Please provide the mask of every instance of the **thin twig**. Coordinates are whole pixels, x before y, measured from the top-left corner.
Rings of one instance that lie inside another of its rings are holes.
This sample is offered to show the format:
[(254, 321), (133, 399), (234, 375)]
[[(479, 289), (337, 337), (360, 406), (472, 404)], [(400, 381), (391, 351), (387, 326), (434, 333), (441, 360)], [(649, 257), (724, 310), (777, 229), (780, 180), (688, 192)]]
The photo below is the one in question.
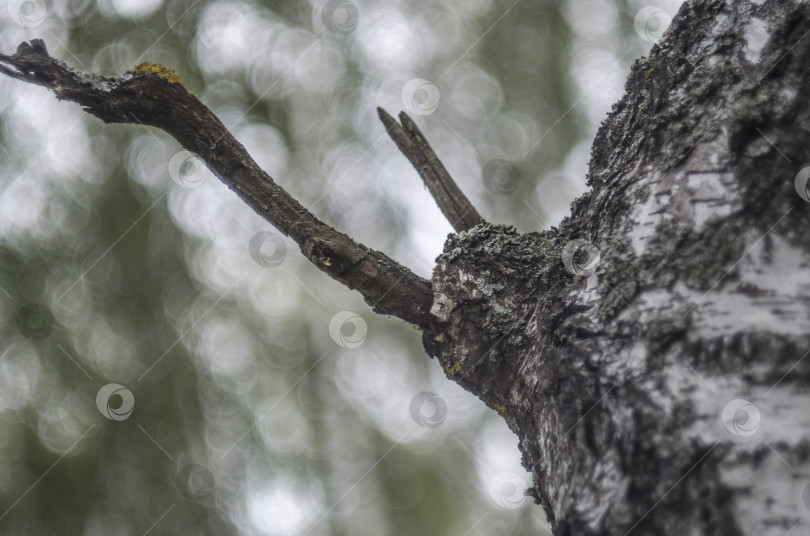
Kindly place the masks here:
[(455, 182), (439, 159), (414, 121), (404, 111), (399, 114), (401, 125), (382, 108), (378, 108), (378, 114), (387, 131), (397, 146), (413, 165), (419, 174), (444, 215), (458, 233), (468, 230), (484, 221), (480, 215)]

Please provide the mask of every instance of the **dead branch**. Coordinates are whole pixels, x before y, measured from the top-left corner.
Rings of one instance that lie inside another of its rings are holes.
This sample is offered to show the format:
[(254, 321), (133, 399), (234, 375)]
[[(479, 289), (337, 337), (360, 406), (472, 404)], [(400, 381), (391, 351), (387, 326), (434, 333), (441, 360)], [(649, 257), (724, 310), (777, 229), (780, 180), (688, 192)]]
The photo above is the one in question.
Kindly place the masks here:
[(398, 147), (413, 165), (419, 174), (444, 215), (457, 232), (466, 231), (485, 221), (483, 219), (452, 178), (433, 150), (420, 130), (410, 117), (402, 111), (400, 115), (401, 125), (391, 116), (380, 107), (378, 113), (389, 134)]
[(89, 113), (109, 123), (136, 123), (160, 128), (175, 138), (183, 147), (199, 156), (213, 173), (260, 215), (283, 233), (296, 241), (304, 255), (324, 272), (352, 289), (358, 290), (375, 312), (395, 316), (422, 328), (432, 326), (437, 321), (430, 311), (433, 300), (431, 284), (384, 254), (360, 244), (316, 218), (260, 168), (243, 147), (208, 108), (188, 92), (173, 72), (163, 67), (126, 73), (121, 79), (74, 71), (63, 62), (50, 56), (43, 41), (35, 39), (20, 44), (15, 55), (0, 55), (0, 72), (16, 79), (48, 88), (60, 99), (78, 103)]

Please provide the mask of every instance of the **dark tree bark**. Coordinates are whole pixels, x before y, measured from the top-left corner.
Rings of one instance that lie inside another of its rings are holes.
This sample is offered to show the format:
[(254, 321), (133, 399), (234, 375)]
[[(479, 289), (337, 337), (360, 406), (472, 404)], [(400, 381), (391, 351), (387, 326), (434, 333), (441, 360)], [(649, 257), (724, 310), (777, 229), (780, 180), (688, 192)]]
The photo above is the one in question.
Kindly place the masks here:
[(51, 88), (59, 97), (75, 101), (106, 121), (141, 122), (163, 128), (206, 161), (209, 167), (257, 211), (295, 239), (314, 264), (358, 291), (381, 313), (395, 315), (421, 327), (427, 352), (438, 359), (449, 376), (499, 412), (518, 436), (525, 466), (535, 475), (531, 495), (541, 503), (557, 535), (670, 534), (733, 535), (806, 534), (810, 525), (810, 298), (810, 205), (807, 188), (810, 130), (810, 5), (794, 0), (693, 0), (682, 7), (667, 38), (633, 66), (625, 94), (601, 127), (594, 143), (589, 175), (590, 192), (573, 203), (571, 213), (556, 230), (520, 235), (510, 227), (483, 223), (440, 165), (417, 129), (383, 115), (386, 127), (417, 168), (459, 234), (449, 236), (430, 283), (316, 220), (261, 171), (209, 110), (166, 76), (144, 73), (104, 80), (81, 75), (49, 57), (42, 43), (23, 44), (14, 56), (0, 56), (3, 73)]
[(798, 174), (810, 157), (810, 6), (796, 2), (703, 1), (685, 3), (673, 24), (670, 36), (633, 67), (624, 96), (601, 127), (594, 143), (588, 179), (593, 191), (573, 203), (571, 216), (553, 231), (520, 235), (507, 227), (486, 225), (450, 238), (433, 274), (432, 287), (443, 302), (441, 342), (428, 341), (427, 350), (441, 361), (449, 375), (502, 413), (519, 438), (524, 464), (535, 476), (534, 494), (543, 505), (557, 535), (638, 534), (780, 535), (810, 531), (810, 358), (810, 209)]

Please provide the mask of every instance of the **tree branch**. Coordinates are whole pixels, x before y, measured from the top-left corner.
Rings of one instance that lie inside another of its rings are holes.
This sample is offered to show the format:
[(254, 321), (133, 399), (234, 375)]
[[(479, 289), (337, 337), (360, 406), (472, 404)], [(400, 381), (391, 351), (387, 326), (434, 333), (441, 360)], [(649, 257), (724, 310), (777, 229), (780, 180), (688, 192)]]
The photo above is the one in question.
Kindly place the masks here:
[(0, 72), (13, 78), (51, 89), (60, 100), (68, 100), (82, 105), (85, 111), (109, 123), (137, 123), (160, 128), (175, 138), (183, 147), (199, 156), (212, 172), (262, 217), (297, 242), (303, 254), (324, 272), (352, 289), (357, 289), (375, 312), (395, 316), (423, 328), (434, 325), (437, 319), (429, 312), (433, 301), (431, 284), (380, 252), (368, 248), (320, 221), (282, 188), (258, 166), (243, 147), (208, 108), (186, 90), (172, 71), (160, 65), (150, 64), (118, 79), (74, 71), (63, 62), (50, 56), (43, 41), (35, 38), (29, 43), (20, 44), (15, 55), (0, 55)]
[(485, 221), (457, 185), (438, 158), (417, 126), (409, 116), (403, 112), (399, 113), (402, 126), (382, 108), (378, 108), (378, 113), (389, 134), (398, 147), (413, 165), (420, 175), (429, 191), (436, 201), (440, 209), (456, 231), (460, 232), (468, 230)]

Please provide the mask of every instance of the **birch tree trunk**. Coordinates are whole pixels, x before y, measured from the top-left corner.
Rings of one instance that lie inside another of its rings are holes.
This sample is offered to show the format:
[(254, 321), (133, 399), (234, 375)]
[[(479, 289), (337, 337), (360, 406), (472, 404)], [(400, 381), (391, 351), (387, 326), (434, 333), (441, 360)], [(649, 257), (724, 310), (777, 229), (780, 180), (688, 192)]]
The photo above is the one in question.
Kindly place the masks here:
[(260, 168), (211, 112), (189, 93), (169, 69), (146, 63), (119, 79), (79, 73), (49, 56), (42, 40), (22, 44), (14, 56), (0, 55), (0, 73), (49, 88), (107, 122), (138, 123), (161, 127), (196, 154), (251, 207), (299, 244), (304, 254), (324, 272), (361, 293), (377, 312), (401, 318), (422, 329), (426, 351), (440, 362), (448, 376), (498, 411), (518, 436), (525, 466), (534, 474), (533, 494), (559, 536), (643, 534), (762, 535), (807, 534), (810, 526), (810, 220), (810, 154), (810, 5), (796, 0), (694, 0), (683, 5), (667, 37), (632, 68), (625, 95), (602, 125), (594, 144), (589, 176), (592, 191), (573, 203), (571, 214), (557, 229), (521, 235), (511, 228), (484, 222), (459, 191), (413, 122), (403, 116), (401, 126), (383, 111), (380, 116), (394, 139), (415, 165), (459, 234), (450, 236), (429, 282), (385, 256), (357, 243), (315, 218)]
[(648, 534), (777, 535), (810, 533), (810, 211), (807, 189), (810, 149), (810, 5), (802, 2), (697, 0), (683, 5), (667, 38), (633, 66), (623, 97), (600, 128), (593, 147), (589, 176), (592, 191), (573, 203), (571, 216), (551, 231), (521, 235), (504, 226), (484, 225), (449, 238), (431, 281), (444, 326), (425, 339), (428, 352), (439, 359), (448, 375), (501, 413), (519, 438), (525, 466), (535, 475), (532, 493), (543, 506), (557, 535)]

